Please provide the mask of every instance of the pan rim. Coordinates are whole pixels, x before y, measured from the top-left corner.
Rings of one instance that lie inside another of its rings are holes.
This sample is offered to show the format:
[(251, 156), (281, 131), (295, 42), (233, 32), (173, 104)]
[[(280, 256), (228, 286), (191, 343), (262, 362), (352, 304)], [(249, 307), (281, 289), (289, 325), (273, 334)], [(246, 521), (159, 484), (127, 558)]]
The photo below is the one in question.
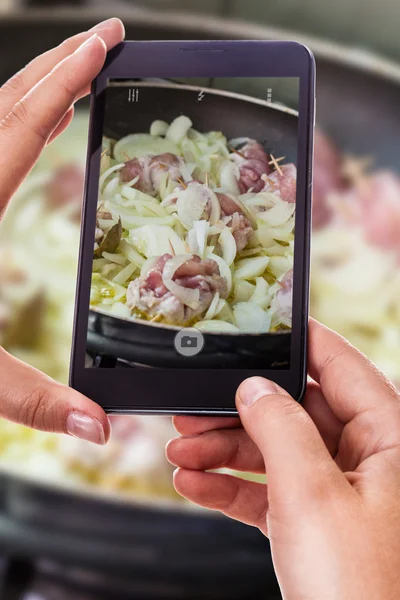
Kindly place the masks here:
[(105, 6), (80, 8), (78, 12), (75, 8), (65, 7), (56, 7), (36, 8), (25, 11), (14, 9), (2, 15), (2, 23), (45, 23), (49, 21), (62, 23), (72, 19), (83, 24), (87, 22), (88, 26), (94, 21), (116, 17), (136, 26), (153, 26), (164, 32), (169, 29), (184, 28), (189, 32), (200, 32), (214, 36), (224, 32), (224, 39), (257, 40), (295, 40), (309, 47), (317, 57), (329, 59), (333, 64), (346, 65), (386, 80), (400, 84), (400, 67), (399, 62), (386, 56), (383, 52), (366, 50), (362, 47), (323, 39), (314, 35), (300, 32), (295, 29), (276, 26), (260, 25), (245, 20), (214, 15), (210, 17), (203, 13), (192, 12), (188, 14), (181, 10), (162, 11), (162, 18), (155, 8), (151, 9), (142, 6), (116, 7), (111, 10)]

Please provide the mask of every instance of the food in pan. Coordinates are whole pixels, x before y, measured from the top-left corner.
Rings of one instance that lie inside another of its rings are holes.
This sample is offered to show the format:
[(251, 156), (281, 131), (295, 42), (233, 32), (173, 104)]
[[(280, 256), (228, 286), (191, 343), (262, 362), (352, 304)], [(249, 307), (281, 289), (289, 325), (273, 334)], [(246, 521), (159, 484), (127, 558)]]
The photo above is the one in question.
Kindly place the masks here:
[(257, 140), (239, 138), (228, 141), (221, 131), (197, 132), (188, 117), (181, 115), (170, 123), (154, 120), (149, 133), (132, 134), (117, 140), (104, 138), (94, 250), (91, 308), (108, 312), (118, 317), (141, 319), (166, 325), (193, 326), (209, 332), (246, 333), (265, 333), (291, 328), (292, 280), (296, 183), (296, 166), (285, 159), (268, 154)]
[(343, 156), (325, 136), (317, 132), (315, 147), (315, 162), (311, 283), (311, 313), (319, 320), (341, 333), (364, 352), (400, 387), (400, 177), (390, 170), (373, 170), (373, 161), (370, 157), (358, 158), (351, 156)]
[[(364, 160), (345, 157), (319, 131), (315, 146), (314, 193), (311, 294), (311, 314), (336, 329), (359, 347), (395, 382), (400, 383), (400, 238), (396, 233), (400, 228), (400, 178), (392, 172), (377, 171)], [(63, 382), (67, 382), (79, 238), (78, 212), (81, 198), (82, 168), (85, 159), (87, 114), (78, 112), (71, 127), (46, 150), (35, 169), (14, 198), (0, 227), (0, 338), (6, 349)], [(0, 421), (0, 465), (15, 472), (54, 482), (116, 491), (129, 496), (143, 494), (155, 497), (174, 497), (169, 468), (161, 451), (165, 440), (174, 434), (168, 429), (171, 422), (155, 418), (122, 417), (113, 423), (113, 442), (107, 447), (97, 447), (67, 437), (33, 431), (5, 421)], [(50, 201), (49, 182), (56, 181), (67, 165), (71, 170), (77, 191), (69, 195), (70, 203)], [(291, 278), (281, 280), (280, 300), (283, 307), (287, 293), (290, 301)], [(144, 453), (150, 458), (141, 469), (135, 457)], [(33, 312), (41, 320), (38, 328), (31, 316)]]

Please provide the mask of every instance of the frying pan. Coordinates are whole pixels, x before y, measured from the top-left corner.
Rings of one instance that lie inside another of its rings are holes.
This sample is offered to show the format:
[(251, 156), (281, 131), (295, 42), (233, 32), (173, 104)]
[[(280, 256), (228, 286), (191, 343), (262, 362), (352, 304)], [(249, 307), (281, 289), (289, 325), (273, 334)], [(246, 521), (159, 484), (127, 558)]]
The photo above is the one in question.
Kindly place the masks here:
[[(81, 566), (89, 564), (102, 570), (128, 574), (140, 577), (141, 561), (154, 557), (153, 567), (148, 566), (141, 580), (151, 577), (163, 583), (163, 577), (158, 578), (158, 568), (170, 548), (173, 553), (179, 543), (186, 562), (180, 574), (172, 571), (167, 590), (155, 598), (216, 598), (215, 585), (219, 583), (219, 598), (235, 598), (278, 598), (268, 547), (257, 531), (223, 519), (218, 519), (207, 513), (178, 514), (169, 508), (155, 510), (138, 501), (123, 505), (116, 500), (104, 498), (98, 491), (85, 491), (78, 495), (75, 491), (42, 485), (4, 471), (0, 477), (0, 545), (5, 551), (24, 556), (49, 556)], [(400, 67), (376, 56), (362, 54), (353, 49), (308, 38), (298, 33), (242, 23), (233, 23), (203, 16), (199, 19), (183, 15), (163, 13), (161, 17), (150, 11), (131, 7), (127, 10), (83, 10), (79, 12), (58, 8), (52, 13), (38, 10), (0, 20), (0, 56), (8, 58), (0, 63), (0, 82), (4, 81), (40, 52), (101, 19), (118, 14), (126, 21), (127, 39), (296, 39), (307, 44), (315, 53), (317, 66), (317, 123), (343, 151), (375, 156), (377, 166), (389, 167), (399, 171), (400, 107)], [(212, 553), (207, 563), (207, 553), (219, 537), (225, 537), (227, 542), (220, 564), (225, 560), (227, 567), (216, 579)], [(233, 563), (233, 555), (238, 556), (243, 547), (245, 592), (239, 558)], [(158, 530), (170, 532), (164, 536), (161, 555), (156, 552), (160, 544)], [(145, 525), (154, 518), (155, 528), (146, 536)], [(136, 534), (139, 530), (144, 548), (135, 547)], [(139, 592), (138, 597), (145, 598), (147, 594)]]
[[(219, 129), (229, 139), (246, 136), (260, 141), (268, 153), (286, 157), (286, 162), (296, 162), (298, 117), (296, 111), (276, 104), (269, 104), (264, 100), (223, 90), (168, 83), (132, 82), (116, 87), (110, 87), (107, 92), (106, 115), (103, 132), (106, 136), (117, 140), (132, 133), (143, 133), (149, 131), (151, 123), (157, 118), (170, 122), (181, 114), (188, 115), (197, 130), (204, 132)], [(174, 349), (174, 337), (180, 328), (158, 324), (150, 324), (138, 319), (132, 320), (123, 319), (92, 310), (90, 314), (87, 341), (87, 348), (92, 355), (112, 357), (143, 365), (176, 368), (188, 366), (188, 359), (179, 355)], [(196, 356), (190, 358), (190, 368), (289, 368), (291, 332), (260, 334), (230, 334), (204, 333), (204, 349)], [(139, 90), (139, 103), (137, 108), (127, 101), (128, 88), (133, 86)], [(197, 101), (200, 91), (206, 93), (202, 101)]]

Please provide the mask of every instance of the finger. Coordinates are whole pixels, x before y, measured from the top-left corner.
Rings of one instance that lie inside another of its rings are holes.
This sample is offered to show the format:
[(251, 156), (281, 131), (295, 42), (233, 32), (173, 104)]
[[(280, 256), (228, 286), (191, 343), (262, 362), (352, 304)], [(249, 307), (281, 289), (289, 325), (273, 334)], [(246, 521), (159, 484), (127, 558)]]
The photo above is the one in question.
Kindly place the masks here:
[(214, 417), (201, 417), (177, 416), (173, 418), (173, 425), (179, 434), (187, 436), (200, 434), (210, 430), (228, 429), (241, 427), (240, 419), (236, 418)]
[[(4, 85), (0, 90), (0, 120), (6, 117), (16, 103), (22, 98), (42, 79), (63, 60), (69, 56), (74, 52), (87, 40), (95, 33), (101, 37), (109, 50), (122, 41), (124, 37), (124, 27), (121, 21), (116, 18), (112, 18), (97, 25), (89, 31), (80, 33), (66, 40), (60, 45), (36, 58), (7, 82)], [(79, 93), (84, 94), (89, 93), (89, 86), (86, 81)]]
[(174, 474), (174, 485), (177, 492), (189, 500), (206, 508), (219, 511), (229, 517), (259, 528), (267, 535), (267, 527), (266, 516), (268, 508), (267, 485), (246, 481), (229, 475), (194, 471), (179, 469)]
[(319, 385), (313, 381), (308, 381), (307, 390), (302, 405), (315, 424), (326, 446), (333, 458), (337, 453), (341, 436), (343, 431), (344, 425), (335, 415), (326, 400)]
[(57, 383), (40, 372), (16, 359), (0, 348), (0, 417), (40, 430), (53, 432), (64, 433), (98, 444), (104, 444), (110, 438), (110, 426), (108, 418), (101, 407), (81, 394), (63, 385)]
[(6, 203), (29, 172), (36, 161), (51, 135), (73, 103), (78, 92), (97, 75), (105, 61), (106, 53), (106, 47), (99, 36), (94, 35), (73, 54), (62, 61), (48, 76), (43, 79), (20, 101), (16, 104), (6, 118), (0, 122), (0, 170), (4, 174), (0, 186), (0, 215)]
[(72, 106), (65, 115), (55, 129), (51, 135), (47, 143), (48, 144), (49, 144), (65, 131), (72, 121), (74, 116), (74, 107)]
[(271, 506), (274, 501), (276, 506), (293, 508), (293, 498), (305, 503), (311, 511), (317, 501), (328, 500), (332, 495), (332, 489), (343, 490), (349, 485), (330, 455), (313, 421), (303, 408), (284, 390), (271, 381), (258, 377), (252, 377), (244, 382), (238, 389), (236, 403), (244, 428), (263, 454), (268, 481), (269, 499)]
[(182, 437), (171, 440), (167, 445), (166, 454), (169, 461), (176, 466), (187, 469), (200, 470), (208, 470), (222, 468), (230, 468), (236, 470), (257, 473), (265, 473), (264, 461), (261, 453), (253, 441), (243, 429), (221, 430), (209, 431), (194, 437)]
[(395, 388), (373, 364), (360, 352), (352, 346), (341, 336), (326, 327), (311, 319), (309, 325), (309, 373), (314, 380), (319, 383), (330, 407), (338, 419), (344, 423), (351, 421), (356, 415), (369, 409), (374, 411), (395, 407), (400, 407), (399, 394)]

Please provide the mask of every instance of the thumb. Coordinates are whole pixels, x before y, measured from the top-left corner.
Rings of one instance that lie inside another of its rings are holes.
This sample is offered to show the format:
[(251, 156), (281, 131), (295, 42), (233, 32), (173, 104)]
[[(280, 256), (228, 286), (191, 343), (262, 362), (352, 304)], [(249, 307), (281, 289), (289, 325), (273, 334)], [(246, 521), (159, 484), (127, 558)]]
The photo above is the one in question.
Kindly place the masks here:
[(56, 382), (42, 373), (11, 356), (4, 349), (0, 348), (0, 417), (40, 430), (53, 432), (64, 433), (98, 444), (105, 444), (110, 435), (110, 424), (107, 416), (101, 407), (78, 392)]
[(298, 502), (315, 498), (319, 500), (331, 493), (332, 485), (349, 486), (329, 453), (313, 421), (306, 411), (283, 389), (271, 381), (260, 377), (253, 377), (242, 383), (237, 392), (236, 404), (244, 428), (259, 448), (264, 458), (268, 485), (268, 495), (270, 506), (277, 502), (281, 505), (285, 500), (293, 505), (293, 498)]

